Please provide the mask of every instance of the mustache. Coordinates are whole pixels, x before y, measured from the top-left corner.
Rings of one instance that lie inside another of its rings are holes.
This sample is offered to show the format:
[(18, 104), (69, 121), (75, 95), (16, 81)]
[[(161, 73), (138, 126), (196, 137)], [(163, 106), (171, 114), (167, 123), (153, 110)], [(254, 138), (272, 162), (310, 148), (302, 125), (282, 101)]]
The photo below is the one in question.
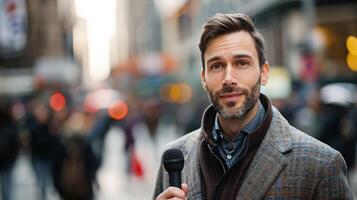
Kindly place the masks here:
[(246, 89), (239, 87), (228, 85), (223, 85), (222, 89), (218, 91), (218, 94), (221, 95), (223, 94), (235, 92), (247, 94), (248, 91)]

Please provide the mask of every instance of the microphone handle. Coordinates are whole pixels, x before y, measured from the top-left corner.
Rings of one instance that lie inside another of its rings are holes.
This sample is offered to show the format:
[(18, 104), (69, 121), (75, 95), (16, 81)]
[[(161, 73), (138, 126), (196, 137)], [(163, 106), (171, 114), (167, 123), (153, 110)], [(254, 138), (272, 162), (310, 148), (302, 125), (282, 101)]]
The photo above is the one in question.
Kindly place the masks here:
[(181, 188), (181, 175), (180, 171), (172, 171), (174, 172), (170, 172), (169, 175), (169, 182), (170, 186), (172, 186), (176, 187)]

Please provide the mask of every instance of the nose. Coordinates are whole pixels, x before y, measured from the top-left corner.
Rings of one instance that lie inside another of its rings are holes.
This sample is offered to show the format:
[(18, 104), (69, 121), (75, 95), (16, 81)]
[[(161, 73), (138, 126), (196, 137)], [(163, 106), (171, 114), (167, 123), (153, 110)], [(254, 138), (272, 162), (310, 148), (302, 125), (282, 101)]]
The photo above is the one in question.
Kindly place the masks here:
[(238, 83), (235, 69), (233, 68), (231, 64), (230, 64), (226, 66), (225, 71), (223, 82), (223, 85), (229, 86), (230, 85), (237, 85)]

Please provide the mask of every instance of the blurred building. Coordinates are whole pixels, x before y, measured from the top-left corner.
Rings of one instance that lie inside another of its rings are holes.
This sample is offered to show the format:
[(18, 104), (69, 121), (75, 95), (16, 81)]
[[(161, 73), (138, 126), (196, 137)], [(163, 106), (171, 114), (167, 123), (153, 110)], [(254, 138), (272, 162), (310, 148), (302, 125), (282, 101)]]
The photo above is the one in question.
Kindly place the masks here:
[[(66, 78), (68, 71), (75, 76), (74, 79), (78, 79), (78, 68), (73, 59), (72, 42), (73, 14), (71, 4), (67, 4), (67, 8), (64, 11), (62, 1), (52, 0), (44, 1), (38, 0), (24, 1), (4, 0), (1, 7), (0, 34), (1, 38), (0, 43), (0, 76), (5, 77), (0, 79), (0, 85), (4, 85), (1, 89), (0, 93), (4, 94), (11, 93), (21, 95), (36, 89), (38, 83), (42, 86), (48, 84), (67, 84), (68, 80)], [(20, 90), (27, 84), (26, 91)], [(20, 89), (18, 92), (12, 90)]]
[[(3, 68), (31, 68), (36, 60), (42, 57), (64, 57), (71, 53), (72, 46), (71, 39), (71, 31), (73, 27), (68, 18), (66, 19), (62, 16), (70, 16), (71, 16), (67, 9), (65, 14), (59, 7), (60, 3), (56, 0), (42, 1), (38, 0), (24, 1), (15, 1), (5, 0), (4, 3), (5, 7), (3, 7), (5, 16), (3, 14), (2, 20), (4, 27), (9, 29), (12, 28), (15, 30), (8, 30), (8, 33), (21, 34), (18, 32), (21, 32), (26, 40), (25, 44), (22, 49), (12, 54), (0, 54), (0, 66)], [(17, 9), (21, 9), (24, 8), (22, 15), (18, 14), (17, 19), (13, 16)], [(17, 29), (15, 25), (10, 26), (5, 26), (6, 24), (18, 22)], [(7, 41), (3, 41), (4, 45)], [(12, 38), (8, 37), (6, 38), (10, 39)], [(15, 10), (11, 12), (10, 10)]]
[[(48, 73), (42, 71), (43, 65), (50, 65), (60, 69), (64, 62), (68, 69), (79, 68), (74, 63), (78, 62), (82, 67), (66, 74), (80, 73), (80, 78), (76, 75), (73, 79), (80, 79), (79, 82), (89, 86), (98, 81), (107, 81), (112, 69), (115, 76), (125, 71), (143, 73), (150, 76), (174, 71), (174, 76), (185, 79), (195, 88), (199, 89), (199, 70), (200, 62), (197, 44), (201, 26), (206, 18), (218, 12), (241, 12), (246, 13), (252, 17), (265, 37), (267, 45), (267, 56), (272, 67), (284, 67), (295, 80), (316, 81), (324, 80), (343, 79), (354, 80), (356, 69), (347, 64), (348, 52), (346, 48), (346, 39), (350, 36), (356, 37), (356, 2), (352, 0), (292, 0), (288, 1), (280, 0), (224, 0), (220, 1), (206, 0), (177, 0), (168, 2), (164, 0), (131, 1), (127, 0), (118, 1), (112, 0), (87, 2), (83, 0), (52, 0), (42, 1), (38, 0), (24, 1), (3, 0), (5, 6), (1, 10), (4, 16), (0, 22), (0, 27), (6, 27), (9, 22), (10, 31), (0, 31), (0, 68), (5, 69), (38, 67), (43, 75)], [(9, 40), (18, 42), (12, 44)]]

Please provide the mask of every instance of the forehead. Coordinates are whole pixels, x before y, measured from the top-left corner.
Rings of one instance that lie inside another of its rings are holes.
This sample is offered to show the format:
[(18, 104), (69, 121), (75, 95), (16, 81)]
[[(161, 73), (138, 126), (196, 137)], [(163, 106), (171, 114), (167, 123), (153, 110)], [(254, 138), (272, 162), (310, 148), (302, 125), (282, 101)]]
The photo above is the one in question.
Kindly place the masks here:
[(257, 59), (258, 56), (257, 53), (254, 41), (250, 34), (248, 32), (244, 31), (238, 31), (231, 33), (222, 35), (215, 38), (210, 41), (209, 42), (206, 49), (205, 54), (205, 60), (206, 60), (212, 57), (221, 56), (226, 56), (240, 54), (246, 54), (250, 55), (253, 59)]

